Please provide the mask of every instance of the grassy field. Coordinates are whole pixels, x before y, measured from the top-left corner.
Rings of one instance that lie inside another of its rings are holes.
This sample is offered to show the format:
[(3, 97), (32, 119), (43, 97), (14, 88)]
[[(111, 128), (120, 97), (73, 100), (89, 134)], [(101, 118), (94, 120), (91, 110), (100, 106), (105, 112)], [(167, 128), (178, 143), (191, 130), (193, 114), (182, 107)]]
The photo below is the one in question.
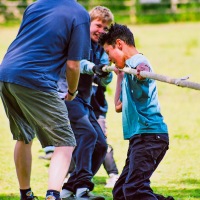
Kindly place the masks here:
[[(174, 196), (176, 200), (195, 200), (200, 199), (200, 117), (200, 91), (178, 87), (173, 85), (157, 82), (159, 92), (159, 96), (162, 112), (169, 127), (170, 141), (170, 147), (166, 156), (151, 179), (153, 189), (158, 193)], [(140, 52), (147, 56), (153, 65), (155, 72), (161, 74), (176, 78), (182, 77), (189, 75), (191, 81), (200, 83), (200, 58), (199, 54), (200, 50), (200, 23), (179, 23), (177, 24), (143, 25), (129, 26), (135, 35), (136, 45)], [(13, 160), (13, 150), (14, 144), (9, 129), (9, 124), (3, 109), (2, 103), (0, 101), (0, 136), (1, 140), (0, 147), (0, 200), (15, 200), (19, 199), (18, 186)], [(123, 140), (122, 136), (121, 115), (114, 112), (114, 108), (113, 101), (115, 85), (115, 80), (110, 84), (107, 96), (109, 103), (109, 111), (107, 119), (108, 127), (108, 141), (113, 145), (115, 158), (120, 172), (121, 171), (126, 157), (128, 142)], [(47, 181), (48, 161), (39, 160), (38, 156), (42, 154), (40, 144), (36, 138), (33, 147), (33, 159), (32, 186), (33, 191), (43, 200), (47, 186)], [(0, 63), (8, 46), (17, 33), (18, 27), (0, 27)], [(107, 175), (102, 167), (94, 178), (96, 185), (94, 192), (104, 195), (107, 200), (112, 200), (111, 189), (105, 189), (104, 186)]]

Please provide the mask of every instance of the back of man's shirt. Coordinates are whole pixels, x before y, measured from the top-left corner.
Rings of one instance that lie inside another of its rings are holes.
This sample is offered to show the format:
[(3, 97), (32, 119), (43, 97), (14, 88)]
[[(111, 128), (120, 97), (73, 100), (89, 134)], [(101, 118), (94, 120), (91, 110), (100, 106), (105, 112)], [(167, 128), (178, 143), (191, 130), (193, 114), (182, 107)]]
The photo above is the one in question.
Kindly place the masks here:
[(66, 66), (63, 64), (68, 60), (77, 60), (88, 59), (90, 46), (90, 35), (89, 31), (90, 25), (90, 18), (88, 12), (74, 0), (38, 0), (27, 8), (24, 14), (23, 20), (18, 34), (16, 38), (10, 46), (4, 58), (0, 67), (0, 81), (13, 83), (34, 89), (44, 91), (56, 91), (57, 87), (57, 81), (58, 81), (61, 68)]

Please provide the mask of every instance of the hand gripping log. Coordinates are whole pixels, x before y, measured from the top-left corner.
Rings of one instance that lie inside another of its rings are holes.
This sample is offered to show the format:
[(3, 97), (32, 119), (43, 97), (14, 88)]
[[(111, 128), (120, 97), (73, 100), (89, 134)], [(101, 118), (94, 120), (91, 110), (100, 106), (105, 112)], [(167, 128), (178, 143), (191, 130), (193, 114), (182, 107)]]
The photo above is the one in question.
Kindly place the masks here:
[[(188, 76), (181, 78), (173, 78), (166, 76), (158, 74), (152, 72), (144, 71), (140, 71), (140, 75), (145, 78), (153, 79), (158, 81), (165, 82), (167, 83), (176, 85), (181, 87), (185, 87), (197, 90), (200, 90), (200, 84), (198, 83), (187, 81), (185, 80), (189, 79), (189, 76)], [(123, 69), (119, 69), (122, 71), (126, 73), (135, 75), (137, 74), (137, 70), (132, 68), (124, 67)], [(104, 68), (103, 66), (103, 71), (107, 72), (114, 71), (115, 67), (116, 66), (105, 66)]]

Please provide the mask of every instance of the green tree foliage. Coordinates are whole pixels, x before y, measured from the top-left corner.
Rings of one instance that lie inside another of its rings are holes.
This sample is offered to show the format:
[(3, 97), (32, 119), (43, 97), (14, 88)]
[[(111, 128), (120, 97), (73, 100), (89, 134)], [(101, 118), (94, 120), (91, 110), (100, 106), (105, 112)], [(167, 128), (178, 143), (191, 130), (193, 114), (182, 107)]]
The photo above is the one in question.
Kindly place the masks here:
[[(99, 5), (108, 7), (113, 13), (115, 18), (115, 22), (127, 24), (136, 23), (155, 23), (166, 22), (187, 21), (199, 21), (200, 19), (199, 9), (200, 5), (200, 0), (189, 0), (185, 1), (181, 0), (180, 1), (168, 0), (114, 0), (111, 1), (107, 0), (77, 0), (80, 4), (84, 6), (88, 11), (90, 10), (95, 6)], [(5, 21), (9, 21), (17, 18), (20, 19), (25, 9), (30, 3), (36, 0), (0, 0), (0, 17), (4, 17)], [(15, 3), (15, 7), (10, 5), (11, 3)]]

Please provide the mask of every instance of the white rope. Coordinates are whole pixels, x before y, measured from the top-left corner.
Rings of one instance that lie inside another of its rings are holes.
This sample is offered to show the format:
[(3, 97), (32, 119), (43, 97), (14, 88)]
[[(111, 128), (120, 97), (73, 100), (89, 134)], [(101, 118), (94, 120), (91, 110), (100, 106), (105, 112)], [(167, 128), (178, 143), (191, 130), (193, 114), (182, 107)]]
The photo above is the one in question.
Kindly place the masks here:
[[(142, 77), (157, 80), (163, 82), (170, 83), (168, 84), (173, 84), (181, 87), (185, 87), (197, 90), (200, 90), (200, 84), (198, 83), (187, 81), (185, 80), (189, 79), (189, 76), (188, 76), (181, 78), (173, 78), (166, 76), (158, 74), (152, 72), (144, 71), (140, 71), (140, 74)], [(126, 73), (135, 75), (137, 74), (137, 70), (132, 68), (124, 67), (124, 68), (120, 70)], [(103, 69), (103, 71), (107, 72), (114, 71), (115, 67), (116, 66), (105, 66)]]

